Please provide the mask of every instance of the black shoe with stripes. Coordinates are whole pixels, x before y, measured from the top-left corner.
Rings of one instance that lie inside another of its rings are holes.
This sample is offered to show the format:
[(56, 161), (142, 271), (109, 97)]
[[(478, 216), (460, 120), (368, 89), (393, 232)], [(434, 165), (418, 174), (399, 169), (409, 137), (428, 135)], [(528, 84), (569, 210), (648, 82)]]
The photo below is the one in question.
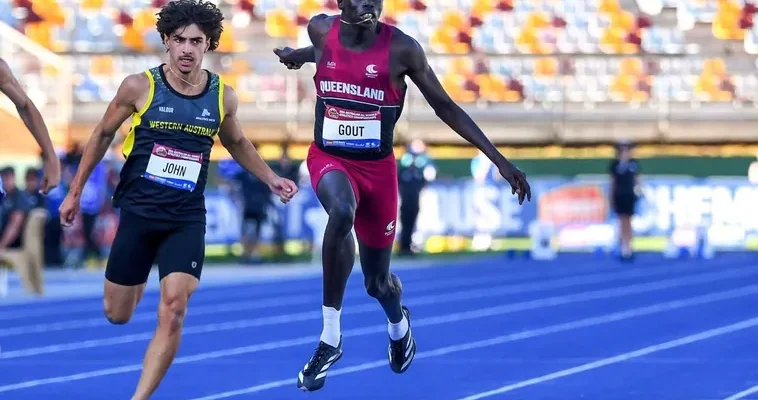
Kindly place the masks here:
[(342, 357), (342, 337), (340, 337), (340, 341), (337, 347), (333, 347), (321, 341), (318, 346), (314, 354), (309, 361), (299, 373), (297, 384), (298, 388), (304, 391), (315, 391), (320, 389), (324, 386), (328, 369)]
[(396, 341), (390, 338), (390, 343), (388, 351), (390, 366), (393, 372), (400, 374), (406, 371), (410, 366), (415, 356), (416, 350), (416, 343), (415, 339), (412, 335), (411, 322), (410, 314), (408, 308), (404, 306), (402, 307), (403, 313), (408, 321), (408, 330), (403, 338)]

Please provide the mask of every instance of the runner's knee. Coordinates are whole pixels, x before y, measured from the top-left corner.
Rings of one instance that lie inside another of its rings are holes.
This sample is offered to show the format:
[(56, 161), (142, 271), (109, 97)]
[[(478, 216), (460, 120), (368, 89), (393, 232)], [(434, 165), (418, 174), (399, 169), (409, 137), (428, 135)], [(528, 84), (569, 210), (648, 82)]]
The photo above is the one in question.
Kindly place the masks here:
[(336, 200), (329, 209), (329, 220), (328, 224), (331, 225), (334, 230), (334, 235), (341, 236), (347, 235), (353, 226), (355, 218), (355, 207), (348, 202)]
[(124, 302), (109, 301), (107, 297), (103, 302), (103, 310), (105, 313), (105, 317), (111, 324), (118, 325), (122, 325), (130, 321), (134, 312), (134, 307)]
[(105, 292), (103, 302), (103, 309), (107, 320), (112, 324), (121, 325), (126, 323), (130, 320), (139, 301), (141, 299), (143, 288), (142, 286), (134, 286), (130, 287), (119, 285), (106, 281)]
[(188, 294), (181, 290), (167, 290), (162, 294), (159, 309), (159, 329), (171, 334), (179, 332), (183, 323), (186, 313), (188, 298)]

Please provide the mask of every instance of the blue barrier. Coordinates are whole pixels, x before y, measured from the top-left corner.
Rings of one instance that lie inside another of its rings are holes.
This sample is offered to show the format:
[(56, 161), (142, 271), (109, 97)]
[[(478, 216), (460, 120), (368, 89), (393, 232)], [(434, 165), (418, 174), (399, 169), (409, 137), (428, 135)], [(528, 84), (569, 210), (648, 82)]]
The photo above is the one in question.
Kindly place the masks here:
[[(557, 240), (561, 247), (586, 247), (592, 249), (612, 245), (615, 239), (616, 218), (609, 204), (608, 182), (606, 178), (532, 179), (533, 201), (519, 206), (507, 183), (500, 181), (482, 183), (468, 179), (433, 182), (421, 195), (421, 207), (416, 230), (421, 241), (437, 236), (459, 236), (490, 235), (494, 238), (529, 238), (530, 227), (536, 223), (549, 224), (555, 227)], [(727, 178), (665, 178), (647, 177), (633, 222), (634, 234), (639, 237), (668, 237), (681, 230), (705, 228), (711, 232), (710, 239), (720, 245), (736, 245), (758, 235), (758, 213), (754, 209), (758, 202), (758, 188), (745, 179)], [(285, 206), (277, 202), (262, 229), (262, 242), (270, 242), (274, 236), (274, 224), (282, 223), (285, 239), (310, 241), (323, 227), (324, 213), (311, 187), (305, 184), (292, 202)], [(210, 190), (207, 194), (208, 221), (207, 240), (209, 244), (233, 243), (239, 241), (241, 224), (239, 206), (225, 193)], [(398, 222), (398, 230), (404, 229)]]

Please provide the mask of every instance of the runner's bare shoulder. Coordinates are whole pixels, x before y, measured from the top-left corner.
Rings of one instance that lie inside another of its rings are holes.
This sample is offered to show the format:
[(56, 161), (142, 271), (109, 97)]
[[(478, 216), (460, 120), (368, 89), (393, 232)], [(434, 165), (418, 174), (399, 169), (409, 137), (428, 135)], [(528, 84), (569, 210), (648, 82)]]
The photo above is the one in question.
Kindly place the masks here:
[(324, 36), (327, 34), (334, 20), (340, 16), (334, 15), (322, 14), (314, 15), (310, 20), (307, 27), (309, 36), (313, 44), (319, 47), (323, 41)]

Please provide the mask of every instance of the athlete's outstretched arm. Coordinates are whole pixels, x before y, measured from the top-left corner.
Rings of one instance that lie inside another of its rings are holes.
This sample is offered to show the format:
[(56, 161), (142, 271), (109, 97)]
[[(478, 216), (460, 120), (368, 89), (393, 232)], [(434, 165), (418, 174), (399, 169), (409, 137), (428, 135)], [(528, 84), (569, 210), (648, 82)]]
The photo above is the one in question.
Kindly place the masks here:
[(31, 133), (43, 152), (43, 178), (41, 184), (41, 191), (46, 194), (60, 183), (61, 172), (60, 169), (60, 163), (57, 156), (44, 120), (36, 106), (30, 99), (13, 74), (8, 65), (4, 60), (0, 59), (0, 91), (4, 94), (14, 103), (19, 115), (27, 128)]
[(136, 104), (139, 99), (149, 88), (149, 83), (144, 73), (127, 76), (121, 84), (114, 98), (108, 106), (101, 121), (95, 128), (83, 152), (82, 158), (71, 184), (69, 191), (60, 208), (60, 217), (62, 225), (67, 226), (71, 225), (79, 209), (79, 203), (83, 189), (93, 170), (102, 159), (112, 142), (118, 130), (128, 117), (137, 111)]
[(417, 86), (438, 117), (459, 135), (482, 151), (498, 168), (502, 176), (511, 184), (513, 192), (519, 194), (519, 204), (523, 203), (524, 197), (531, 201), (531, 190), (524, 173), (502, 155), (465, 111), (454, 102), (446, 92), (429, 64), (424, 51), (418, 42), (407, 35), (403, 38), (408, 41), (403, 47), (403, 55), (401, 59), (406, 69), (406, 73)]
[(298, 190), (295, 183), (287, 179), (279, 177), (262, 158), (250, 141), (243, 133), (239, 122), (237, 118), (238, 100), (236, 93), (229, 85), (224, 86), (224, 120), (221, 125), (218, 136), (222, 144), (229, 152), (233, 159), (248, 171), (252, 173), (268, 185), (272, 192), (279, 196), (283, 203), (288, 203)]
[(308, 24), (307, 29), (308, 34), (311, 41), (312, 45), (304, 48), (294, 49), (287, 47), (274, 49), (274, 53), (279, 57), (281, 63), (282, 63), (289, 69), (297, 70), (304, 64), (310, 62), (316, 63), (319, 57), (317, 55), (319, 49), (323, 48), (325, 37), (330, 27), (330, 17), (325, 14), (317, 14), (311, 18)]
[(316, 61), (315, 50), (313, 46), (309, 46), (304, 48), (294, 49), (287, 47), (282, 47), (274, 49), (274, 53), (279, 57), (281, 63), (285, 65), (289, 69), (295, 70), (300, 68), (304, 64), (310, 62), (315, 63)]

